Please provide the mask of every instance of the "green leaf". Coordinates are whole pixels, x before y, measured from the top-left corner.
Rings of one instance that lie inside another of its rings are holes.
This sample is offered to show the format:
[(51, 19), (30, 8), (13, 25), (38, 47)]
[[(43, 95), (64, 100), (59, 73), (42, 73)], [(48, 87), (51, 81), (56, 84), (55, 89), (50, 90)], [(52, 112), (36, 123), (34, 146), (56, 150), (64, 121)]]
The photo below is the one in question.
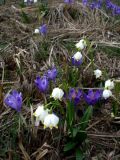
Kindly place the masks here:
[(22, 10), (21, 15), (22, 19), (24, 23), (30, 23), (30, 19), (27, 14), (23, 11)]
[(118, 96), (120, 92), (120, 83), (115, 83), (115, 90), (114, 88), (116, 97), (118, 97)]
[(80, 127), (81, 130), (85, 130), (88, 124), (90, 117), (91, 119), (92, 114), (92, 110), (93, 110), (91, 106), (89, 106), (86, 111), (81, 120)]
[(79, 149), (77, 149), (76, 152), (76, 160), (83, 160), (84, 156), (82, 151)]
[(67, 125), (68, 129), (72, 129), (71, 128), (73, 125), (75, 117), (74, 109), (74, 105), (72, 101), (71, 103), (70, 100), (67, 104), (67, 115), (66, 120), (67, 118), (67, 123), (68, 127)]
[(4, 43), (0, 43), (0, 51), (4, 49), (6, 47), (7, 47), (8, 44)]
[(64, 147), (64, 152), (66, 152), (72, 149), (76, 146), (77, 143), (73, 142), (71, 142), (67, 143)]
[(5, 4), (5, 0), (0, 0), (0, 5), (1, 5)]
[(73, 137), (77, 137), (76, 136), (79, 130), (79, 128), (75, 127), (77, 128), (73, 128)]

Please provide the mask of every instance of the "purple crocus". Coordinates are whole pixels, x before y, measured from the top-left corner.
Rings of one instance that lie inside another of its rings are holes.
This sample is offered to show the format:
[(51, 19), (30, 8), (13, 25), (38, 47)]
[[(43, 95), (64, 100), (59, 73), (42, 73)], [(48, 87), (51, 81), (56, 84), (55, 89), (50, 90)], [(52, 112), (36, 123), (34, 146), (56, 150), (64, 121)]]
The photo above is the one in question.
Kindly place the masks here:
[(49, 80), (55, 80), (56, 77), (58, 72), (57, 73), (57, 69), (55, 67), (53, 68), (48, 70), (46, 74), (46, 76), (47, 76)]
[(18, 93), (18, 91), (14, 90), (12, 91), (10, 92), (12, 93), (7, 94), (4, 100), (4, 103), (8, 106), (14, 109), (18, 112), (22, 111), (21, 110), (22, 102), (22, 93)]
[(37, 75), (35, 82), (35, 84), (37, 87), (41, 92), (45, 92), (48, 88), (49, 82), (47, 77), (45, 76), (42, 77), (38, 76)]
[(73, 101), (76, 106), (80, 101), (82, 94), (82, 92), (79, 88), (77, 91), (73, 88), (72, 87), (69, 91), (68, 97), (70, 101)]
[(47, 25), (45, 24), (44, 24), (39, 27), (39, 31), (44, 37), (46, 35), (47, 31)]
[(110, 0), (106, 0), (106, 7), (111, 10), (113, 14), (118, 15), (120, 14), (120, 6), (117, 5), (112, 3)]
[(74, 0), (64, 0), (64, 3), (70, 4), (74, 3)]
[(77, 67), (81, 65), (83, 61), (82, 62), (82, 58), (79, 60), (74, 59), (74, 57), (72, 57), (72, 65), (77, 66)]
[(95, 105), (100, 99), (102, 95), (102, 91), (101, 90), (93, 91), (91, 88), (86, 95), (86, 93), (84, 93), (84, 98), (88, 105)]
[(82, 0), (83, 5), (85, 5), (86, 6), (88, 2), (88, 0)]

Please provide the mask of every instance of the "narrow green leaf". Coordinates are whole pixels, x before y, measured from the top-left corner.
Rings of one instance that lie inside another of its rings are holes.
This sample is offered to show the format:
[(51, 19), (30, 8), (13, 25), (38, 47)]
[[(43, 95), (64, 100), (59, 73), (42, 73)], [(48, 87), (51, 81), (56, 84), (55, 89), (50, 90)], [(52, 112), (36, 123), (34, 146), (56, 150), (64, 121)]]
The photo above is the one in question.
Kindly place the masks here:
[(22, 10), (21, 15), (22, 19), (24, 23), (30, 23), (30, 19), (27, 14), (23, 11)]
[(90, 107), (92, 106), (88, 107), (86, 111), (81, 120), (81, 122), (80, 126), (81, 130), (85, 130), (88, 124), (89, 120), (92, 115), (92, 107)]
[(79, 149), (77, 149), (76, 152), (76, 160), (83, 160), (84, 156), (82, 151)]
[(74, 115), (75, 117), (74, 113), (75, 115), (74, 110), (74, 106), (73, 102), (68, 102), (67, 105), (67, 119), (66, 117), (67, 121), (67, 123), (69, 130), (71, 126), (72, 128), (72, 126), (74, 122), (74, 117), (75, 119)]
[(72, 149), (76, 146), (76, 143), (74, 142), (71, 142), (67, 143), (64, 147), (64, 152), (66, 152)]
[(79, 128), (75, 127), (77, 128), (73, 128), (73, 137), (77, 137), (76, 136), (79, 130)]

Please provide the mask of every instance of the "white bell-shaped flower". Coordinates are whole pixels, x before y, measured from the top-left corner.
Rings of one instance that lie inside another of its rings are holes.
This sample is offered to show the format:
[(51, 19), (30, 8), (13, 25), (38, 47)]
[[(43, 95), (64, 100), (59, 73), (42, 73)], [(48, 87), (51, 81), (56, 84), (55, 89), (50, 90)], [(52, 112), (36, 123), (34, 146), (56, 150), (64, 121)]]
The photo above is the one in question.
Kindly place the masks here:
[(112, 94), (111, 90), (107, 90), (106, 88), (103, 92), (103, 98), (106, 99), (112, 96)]
[(37, 0), (34, 0), (34, 3), (37, 3)]
[(83, 50), (87, 45), (85, 40), (84, 39), (80, 40), (75, 46), (77, 46), (75, 47), (81, 50)]
[(42, 124), (45, 118), (48, 114), (49, 110), (48, 109), (44, 109), (44, 107), (45, 106), (42, 105), (38, 106), (38, 107), (34, 113), (34, 116), (36, 117), (36, 121), (37, 125), (39, 121), (40, 122), (41, 120)]
[(106, 89), (110, 90), (114, 88), (114, 82), (112, 80), (109, 80), (105, 81), (105, 89)]
[(102, 76), (102, 71), (98, 69), (96, 69), (95, 71), (94, 69), (94, 74), (96, 77), (96, 79)]
[(76, 61), (79, 61), (82, 57), (82, 56), (81, 52), (76, 52), (73, 57)]
[(53, 127), (58, 128), (59, 118), (59, 117), (52, 113), (53, 114), (49, 114), (45, 117), (44, 122), (44, 128), (48, 128), (48, 126), (51, 130)]
[(61, 100), (64, 94), (63, 90), (59, 88), (54, 88), (52, 92), (51, 98), (52, 97), (56, 100), (57, 99)]
[(39, 29), (35, 29), (34, 33), (36, 34), (40, 33)]

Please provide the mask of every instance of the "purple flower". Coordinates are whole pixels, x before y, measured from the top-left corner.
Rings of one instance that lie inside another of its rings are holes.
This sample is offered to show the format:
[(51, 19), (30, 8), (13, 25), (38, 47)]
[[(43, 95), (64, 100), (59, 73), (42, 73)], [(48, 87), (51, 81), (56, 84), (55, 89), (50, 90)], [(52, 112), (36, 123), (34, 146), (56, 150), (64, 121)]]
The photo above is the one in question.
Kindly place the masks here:
[(74, 57), (72, 57), (72, 65), (76, 66), (80, 66), (82, 63), (82, 58), (79, 60), (74, 59)]
[(84, 96), (85, 100), (88, 104), (89, 105), (95, 105), (100, 99), (102, 95), (102, 91), (100, 90), (95, 91), (95, 93), (91, 88), (88, 92), (88, 94), (85, 94), (84, 92)]
[(45, 76), (41, 77), (37, 76), (35, 82), (35, 84), (37, 87), (41, 92), (45, 92), (48, 88), (49, 82), (47, 77)]
[(48, 25), (44, 24), (43, 25), (39, 27), (39, 31), (43, 36), (46, 35), (47, 31), (47, 26)]
[(74, 3), (74, 0), (64, 0), (64, 3), (70, 4)]
[(90, 5), (91, 9), (95, 9), (94, 8), (100, 9), (102, 6), (102, 1), (100, 0), (97, 1), (99, 2), (92, 2)]
[(57, 73), (57, 69), (55, 67), (50, 70), (51, 69), (49, 69), (46, 74), (46, 76), (47, 76), (49, 80), (55, 80), (56, 77), (58, 72)]
[(6, 96), (4, 100), (4, 103), (10, 107), (14, 109), (18, 112), (22, 111), (21, 110), (22, 102), (22, 94), (17, 92), (18, 91), (14, 90)]
[(82, 94), (82, 92), (79, 88), (77, 91), (73, 88), (72, 87), (69, 91), (68, 97), (70, 101), (73, 101), (76, 106), (80, 101)]
[(88, 2), (88, 0), (82, 0), (83, 5), (85, 5), (86, 6)]

